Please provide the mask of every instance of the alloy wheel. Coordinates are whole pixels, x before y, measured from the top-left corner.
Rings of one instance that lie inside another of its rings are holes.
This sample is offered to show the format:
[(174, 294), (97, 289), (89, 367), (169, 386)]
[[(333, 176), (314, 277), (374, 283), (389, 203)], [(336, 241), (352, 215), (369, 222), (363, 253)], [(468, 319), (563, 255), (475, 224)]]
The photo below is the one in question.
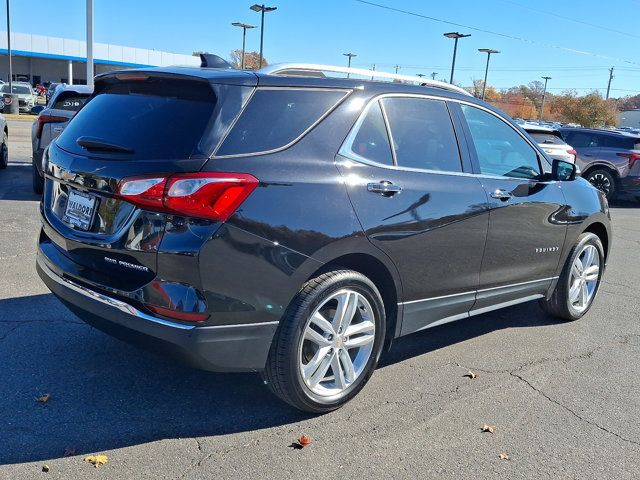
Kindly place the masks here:
[(375, 339), (375, 320), (373, 310), (369, 302), (362, 294), (350, 289), (342, 289), (326, 299), (315, 310), (306, 324), (299, 351), (299, 369), (304, 383), (314, 394), (324, 397), (339, 395), (355, 383), (365, 370), (372, 353)]
[(612, 186), (610, 179), (605, 175), (601, 173), (595, 173), (589, 177), (588, 181), (597, 188), (603, 192), (608, 196), (611, 192)]
[(600, 271), (600, 256), (597, 249), (594, 245), (588, 244), (583, 247), (581, 252), (576, 256), (571, 269), (569, 289), (569, 302), (572, 308), (579, 312), (585, 311), (589, 306), (594, 296), (595, 291), (598, 284)]

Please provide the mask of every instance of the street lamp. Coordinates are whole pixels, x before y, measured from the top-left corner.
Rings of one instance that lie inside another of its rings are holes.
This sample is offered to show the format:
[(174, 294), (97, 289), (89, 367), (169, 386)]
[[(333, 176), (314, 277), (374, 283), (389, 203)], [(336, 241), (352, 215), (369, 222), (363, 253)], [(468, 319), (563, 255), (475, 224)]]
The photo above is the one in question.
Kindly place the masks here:
[(256, 12), (261, 12), (261, 28), (260, 45), (260, 49), (259, 68), (262, 68), (263, 56), (263, 50), (264, 28), (264, 16), (265, 12), (269, 12), (273, 11), (278, 8), (274, 6), (268, 6), (255, 4), (250, 7), (250, 9)]
[(241, 69), (245, 69), (245, 55), (246, 35), (246, 30), (248, 29), (255, 28), (255, 26), (253, 25), (243, 23), (239, 22), (234, 22), (233, 21), (232, 26), (239, 27), (243, 29), (242, 43), (241, 64)]
[(548, 76), (544, 76), (542, 77), (545, 81), (542, 99), (541, 106), (541, 110), (539, 120), (543, 120), (544, 111), (544, 107), (546, 95), (547, 83), (547, 82), (552, 78)]
[(454, 47), (452, 64), (451, 71), (450, 79), (450, 83), (453, 84), (455, 64), (457, 51), (457, 46), (459, 38), (465, 38), (471, 36), (470, 34), (461, 34), (458, 32), (450, 32), (448, 33), (444, 33), (443, 35), (448, 38), (451, 38), (455, 40)]
[[(351, 66), (351, 62), (352, 58), (357, 56), (357, 54), (349, 53), (343, 53), (344, 56), (348, 57), (348, 68), (352, 67)], [(347, 74), (347, 78), (350, 78), (350, 74), (348, 72)]]
[(438, 73), (439, 72), (432, 72), (431, 75), (432, 79), (435, 80)]
[(499, 51), (491, 49), (478, 49), (478, 51), (483, 53), (487, 53), (487, 60), (486, 64), (484, 80), (482, 92), (482, 97), (481, 97), (483, 101), (485, 100), (485, 96), (487, 80), (489, 64), (491, 54), (495, 54), (500, 53)]

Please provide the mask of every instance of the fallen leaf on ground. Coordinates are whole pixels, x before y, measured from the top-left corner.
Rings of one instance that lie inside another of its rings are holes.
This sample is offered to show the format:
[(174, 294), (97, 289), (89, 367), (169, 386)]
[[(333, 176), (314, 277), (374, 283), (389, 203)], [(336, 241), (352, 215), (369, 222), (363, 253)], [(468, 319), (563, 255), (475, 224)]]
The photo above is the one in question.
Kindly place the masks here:
[(51, 394), (47, 393), (35, 398), (36, 401), (43, 404), (48, 402), (51, 398)]
[(467, 377), (471, 379), (475, 379), (477, 376), (477, 374), (470, 370), (463, 376), (466, 377)]
[(484, 432), (488, 432), (493, 434), (495, 431), (495, 426), (491, 426), (491, 425), (486, 424), (481, 427), (481, 431)]
[(108, 463), (108, 459), (107, 455), (101, 454), (99, 455), (91, 455), (84, 458), (84, 461), (91, 463), (97, 468), (98, 466), (103, 465)]
[(66, 447), (63, 454), (64, 457), (75, 456), (77, 453), (76, 448), (72, 447)]
[(46, 464), (42, 466), (42, 472), (46, 472), (45, 473), (50, 471), (50, 467)]
[(297, 439), (298, 443), (303, 448), (307, 446), (311, 443), (310, 437), (306, 435), (303, 435)]
[(510, 456), (506, 453), (501, 453), (499, 456), (500, 459), (503, 460), (510, 460)]

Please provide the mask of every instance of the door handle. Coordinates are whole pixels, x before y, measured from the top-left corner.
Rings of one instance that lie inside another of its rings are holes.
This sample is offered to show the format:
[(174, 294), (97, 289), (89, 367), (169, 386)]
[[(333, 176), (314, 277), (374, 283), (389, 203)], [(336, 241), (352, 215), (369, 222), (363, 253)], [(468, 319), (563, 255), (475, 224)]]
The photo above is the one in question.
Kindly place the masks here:
[(498, 199), (502, 201), (506, 201), (513, 197), (512, 193), (505, 191), (507, 190), (501, 189), (497, 189), (489, 195), (494, 199)]
[(367, 191), (380, 194), (389, 197), (401, 192), (402, 188), (400, 186), (392, 184), (392, 182), (388, 181), (382, 181), (378, 183), (367, 183)]

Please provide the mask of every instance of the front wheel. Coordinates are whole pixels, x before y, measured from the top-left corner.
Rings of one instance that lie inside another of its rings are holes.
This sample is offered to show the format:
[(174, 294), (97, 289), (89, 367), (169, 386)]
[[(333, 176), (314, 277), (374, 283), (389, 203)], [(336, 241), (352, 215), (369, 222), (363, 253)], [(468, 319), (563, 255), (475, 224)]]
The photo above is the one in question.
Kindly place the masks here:
[(551, 297), (540, 301), (542, 307), (552, 315), (565, 320), (570, 321), (579, 319), (590, 309), (599, 288), (604, 268), (604, 249), (598, 236), (592, 233), (586, 232), (579, 236), (577, 242), (567, 260)]
[(292, 302), (280, 325), (271, 349), (263, 377), (273, 392), (284, 401), (301, 410), (316, 413), (324, 413), (338, 408), (355, 396), (364, 386), (376, 367), (382, 348), (385, 332), (385, 313), (382, 299), (375, 285), (365, 276), (352, 270), (336, 270), (321, 275), (307, 282)]

